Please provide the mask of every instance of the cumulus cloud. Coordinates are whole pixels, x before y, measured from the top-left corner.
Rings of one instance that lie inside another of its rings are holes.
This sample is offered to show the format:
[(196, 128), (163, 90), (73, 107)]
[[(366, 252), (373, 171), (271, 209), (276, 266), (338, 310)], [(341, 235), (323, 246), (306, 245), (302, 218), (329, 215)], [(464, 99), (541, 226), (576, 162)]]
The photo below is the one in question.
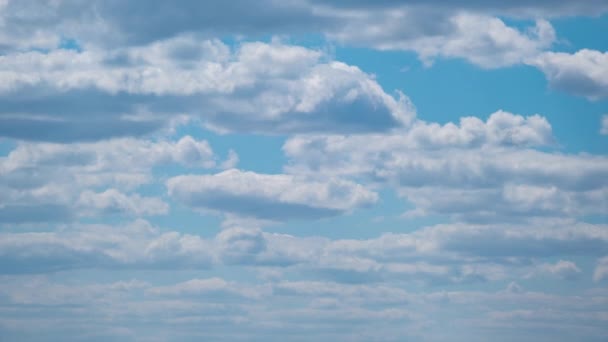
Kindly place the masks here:
[(99, 172), (115, 170), (144, 170), (160, 164), (176, 163), (191, 167), (210, 168), (215, 166), (215, 156), (208, 142), (203, 140), (198, 141), (190, 136), (185, 136), (176, 141), (161, 140), (157, 141), (130, 139), (116, 139), (93, 143), (60, 144), (54, 143), (19, 143), (7, 156), (2, 158), (2, 171), (8, 173), (31, 168), (40, 169), (62, 166), (68, 169), (81, 168), (91, 172), (97, 171)]
[(524, 57), (548, 46), (553, 39), (553, 31), (545, 21), (540, 21), (531, 33), (519, 31), (506, 25), (499, 17), (534, 19), (546, 17), (570, 16), (574, 14), (595, 15), (608, 11), (608, 7), (599, 0), (587, 1), (574, 4), (568, 1), (542, 2), (517, 1), (506, 4), (498, 2), (462, 1), (451, 2), (439, 1), (422, 2), (418, 1), (399, 2), (383, 1), (373, 3), (354, 1), (293, 1), (287, 4), (273, 0), (265, 0), (258, 5), (266, 9), (264, 15), (254, 14), (256, 7), (244, 0), (228, 5), (218, 0), (201, 3), (185, 1), (176, 6), (170, 6), (158, 1), (152, 1), (145, 9), (127, 1), (96, 1), (85, 3), (63, 0), (50, 3), (37, 3), (9, 1), (3, 3), (2, 20), (6, 33), (0, 41), (12, 49), (31, 46), (40, 48), (57, 46), (64, 35), (89, 43), (103, 46), (140, 45), (185, 34), (195, 34), (205, 37), (244, 35), (253, 36), (280, 34), (320, 33), (332, 38), (358, 45), (384, 49), (393, 48), (417, 51), (423, 58), (441, 57), (461, 57), (485, 67), (493, 67), (518, 62)]
[(36, 51), (22, 52), (0, 56), (0, 97), (5, 104), (0, 110), (0, 135), (17, 139), (59, 141), (91, 141), (120, 136), (141, 136), (167, 127), (180, 113), (202, 121), (208, 128), (223, 132), (233, 131), (278, 134), (297, 132), (333, 132), (384, 131), (407, 124), (415, 113), (403, 94), (396, 97), (386, 94), (373, 78), (356, 67), (330, 60), (319, 51), (277, 43), (246, 42), (234, 49), (217, 40), (198, 41), (195, 37), (188, 36), (152, 43), (146, 46), (109, 50), (54, 50), (47, 53)]
[(173, 232), (163, 233), (144, 220), (137, 220), (124, 226), (86, 225), (67, 227), (63, 230), (48, 232), (2, 233), (0, 265), (3, 274), (47, 272), (67, 269), (90, 268), (145, 268), (149, 267), (158, 268), (174, 267), (170, 265), (182, 263), (188, 267), (209, 267), (214, 259), (208, 251), (207, 244), (201, 237)]
[(477, 118), (462, 118), (459, 126), (449, 123), (443, 126), (421, 122), (416, 123), (408, 130), (385, 135), (362, 135), (296, 136), (289, 139), (282, 148), (290, 160), (285, 169), (288, 173), (312, 175), (319, 174), (368, 180), (382, 186), (393, 186), (416, 207), (409, 215), (437, 213), (450, 215), (459, 220), (485, 220), (499, 217), (503, 219), (537, 216), (577, 216), (603, 212), (607, 201), (605, 175), (608, 171), (608, 161), (602, 156), (564, 154), (537, 150), (531, 147), (553, 144), (550, 124), (540, 116), (523, 117), (500, 111), (491, 115), (485, 123)]
[[(468, 13), (455, 14), (429, 10), (419, 10), (414, 7), (399, 10), (389, 9), (371, 16), (364, 10), (348, 14), (349, 19), (341, 31), (328, 33), (331, 38), (354, 45), (370, 46), (382, 50), (396, 50), (415, 51), (423, 62), (430, 65), (437, 57), (450, 58), (462, 58), (484, 68), (502, 67), (520, 63), (527, 58), (533, 57), (551, 46), (555, 39), (554, 29), (549, 22), (542, 20), (536, 21), (536, 26), (526, 32), (521, 32), (514, 28), (506, 25), (500, 18)], [(430, 25), (422, 22), (428, 20), (442, 24)], [(410, 24), (414, 23), (412, 31)]]
[(558, 90), (564, 91), (573, 94), (586, 97), (592, 100), (598, 100), (608, 97), (608, 52), (603, 53), (599, 51), (586, 49), (582, 49), (573, 54), (558, 52), (547, 52), (542, 54), (527, 61), (530, 64), (539, 68), (546, 76), (550, 86)]
[(232, 169), (213, 175), (183, 175), (172, 178), (167, 181), (168, 194), (181, 202), (195, 209), (201, 209), (267, 220), (312, 219), (338, 215), (352, 210), (356, 208), (370, 206), (378, 200), (378, 195), (358, 184), (337, 179), (331, 179), (327, 181), (314, 181), (290, 175), (282, 174), (269, 175)]
[(168, 213), (168, 205), (158, 198), (142, 196), (136, 193), (130, 193), (139, 186), (152, 181), (152, 168), (165, 164), (175, 164), (191, 168), (212, 168), (218, 166), (218, 159), (206, 141), (198, 141), (189, 136), (185, 136), (177, 141), (152, 141), (132, 139), (115, 139), (101, 142), (91, 143), (58, 144), (54, 143), (20, 143), (5, 157), (0, 157), (0, 184), (2, 204), (0, 208), (0, 223), (20, 222), (64, 221), (82, 217), (113, 215), (154, 215)]
[[(503, 279), (515, 276), (524, 277), (531, 272), (539, 269), (531, 263), (544, 258), (575, 256), (601, 257), (608, 252), (608, 236), (604, 225), (596, 225), (577, 222), (553, 222), (545, 220), (525, 225), (488, 224), (484, 225), (460, 224), (445, 224), (428, 227), (408, 233), (384, 233), (374, 238), (364, 239), (330, 239), (322, 237), (299, 237), (291, 235), (265, 232), (255, 228), (235, 227), (225, 229), (210, 239), (174, 231), (162, 231), (141, 219), (130, 224), (118, 227), (103, 225), (72, 225), (53, 232), (2, 233), (2, 273), (47, 272), (59, 269), (125, 267), (153, 268), (160, 269), (170, 266), (177, 269), (219, 266), (282, 267), (342, 282), (370, 282), (393, 278), (405, 280), (414, 275), (411, 281), (448, 282), (462, 282)], [(568, 260), (554, 264), (543, 263), (541, 269), (553, 275), (567, 277), (579, 273), (578, 267)]]
[[(547, 52), (557, 37), (549, 21), (539, 18), (579, 13), (596, 15), (608, 9), (605, 5), (594, 1), (579, 5), (564, 2), (554, 3), (482, 4), (476, 1), (415, 3), (383, 2), (375, 5), (356, 3), (298, 1), (283, 4), (273, 0), (265, 0), (262, 5), (267, 11), (264, 16), (251, 16), (256, 12), (247, 1), (229, 5), (213, 1), (203, 4), (186, 1), (170, 8), (156, 1), (144, 9), (129, 2), (88, 2), (61, 1), (37, 3), (9, 1), (3, 3), (2, 23), (6, 33), (0, 39), (0, 50), (8, 51), (0, 60), (7, 67), (1, 71), (4, 89), (13, 89), (3, 100), (9, 110), (12, 98), (22, 93), (18, 107), (31, 112), (6, 112), (0, 118), (5, 128), (0, 134), (19, 138), (55, 140), (95, 140), (110, 136), (145, 135), (165, 127), (167, 114), (186, 111), (213, 117), (207, 125), (220, 131), (245, 130), (236, 126), (240, 118), (256, 132), (269, 132), (274, 124), (280, 132), (299, 132), (307, 130), (324, 130), (322, 123), (304, 122), (297, 114), (313, 111), (305, 103), (315, 103), (314, 112), (322, 119), (335, 112), (330, 118), (338, 121), (345, 130), (369, 130), (372, 123), (379, 125), (370, 130), (381, 130), (399, 123), (405, 110), (369, 85), (361, 72), (336, 63), (319, 63), (318, 68), (306, 64), (319, 57), (319, 52), (301, 50), (296, 53), (275, 47), (275, 52), (268, 53), (253, 45), (234, 53), (217, 41), (200, 39), (216, 37), (300, 34), (320, 33), (332, 41), (384, 50), (414, 51), (424, 63), (430, 64), (437, 58), (461, 58), (483, 68), (505, 67), (525, 62), (541, 69), (555, 88), (595, 99), (605, 97), (605, 86), (602, 82), (602, 52), (582, 50), (574, 55)], [(267, 82), (255, 82), (252, 64), (260, 58), (268, 62), (255, 65), (273, 65), (273, 71), (268, 73), (277, 79)], [(98, 104), (110, 102), (119, 110), (106, 112), (93, 123), (69, 112), (103, 111)], [(536, 19), (535, 25), (522, 29), (507, 25), (501, 18)], [(284, 82), (298, 69), (307, 82)], [(208, 99), (211, 94), (223, 93), (237, 97), (235, 104), (229, 99)], [(74, 38), (75, 49), (60, 49), (66, 36)], [(312, 94), (317, 90), (331, 91), (335, 101)], [(268, 106), (262, 120), (251, 120), (261, 106)], [(363, 109), (382, 112), (372, 121)], [(296, 122), (272, 121), (280, 113)], [(297, 57), (298, 63), (288, 59), (275, 59), (279, 55)], [(346, 96), (352, 88), (360, 94), (353, 99)], [(368, 125), (354, 124), (352, 119), (359, 117)], [(55, 118), (69, 116), (70, 120), (48, 120), (50, 114)], [(249, 93), (252, 85), (256, 85), (257, 97)], [(57, 103), (61, 104), (61, 113), (52, 112)], [(33, 71), (25, 75), (18, 70), (24, 67)], [(34, 130), (38, 133), (26, 136), (21, 132)], [(201, 107), (210, 108), (210, 101), (214, 110), (201, 111)], [(242, 77), (245, 84), (234, 83)]]
[(282, 149), (289, 155), (296, 155), (303, 150), (314, 152), (313, 146), (324, 144), (330, 144), (337, 148), (344, 148), (349, 145), (370, 139), (374, 139), (374, 144), (369, 144), (368, 148), (377, 150), (394, 148), (407, 149), (426, 149), (431, 150), (451, 147), (456, 148), (468, 149), (485, 146), (517, 146), (521, 147), (550, 145), (553, 141), (551, 126), (545, 117), (534, 115), (526, 117), (500, 110), (491, 114), (485, 122), (478, 117), (462, 117), (458, 125), (451, 123), (443, 125), (421, 121), (415, 121), (408, 130), (395, 132), (391, 134), (375, 135), (356, 135), (344, 136), (332, 135), (316, 136), (312, 135), (291, 137)]
[(604, 135), (608, 135), (608, 115), (603, 115), (601, 119), (601, 121), (600, 134)]

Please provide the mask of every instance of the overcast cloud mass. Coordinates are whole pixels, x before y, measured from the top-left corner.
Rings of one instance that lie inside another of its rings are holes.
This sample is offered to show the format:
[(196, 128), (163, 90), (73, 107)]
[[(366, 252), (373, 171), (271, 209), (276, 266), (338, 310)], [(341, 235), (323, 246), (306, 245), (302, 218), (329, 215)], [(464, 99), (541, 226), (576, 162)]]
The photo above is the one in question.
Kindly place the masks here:
[(605, 341), (608, 335), (608, 4), (605, 0), (513, 0), (246, 1), (0, 0), (0, 341)]

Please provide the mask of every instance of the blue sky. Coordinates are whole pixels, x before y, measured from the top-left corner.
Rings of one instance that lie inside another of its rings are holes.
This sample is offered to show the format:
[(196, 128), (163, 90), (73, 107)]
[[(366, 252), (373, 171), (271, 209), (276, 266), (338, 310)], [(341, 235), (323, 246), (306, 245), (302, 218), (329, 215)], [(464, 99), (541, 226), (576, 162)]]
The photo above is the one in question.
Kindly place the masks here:
[(608, 335), (608, 42), (608, 3), (602, 0), (482, 1), (241, 1), (4, 1), (0, 5), (0, 340), (15, 341), (490, 341), (603, 341)]

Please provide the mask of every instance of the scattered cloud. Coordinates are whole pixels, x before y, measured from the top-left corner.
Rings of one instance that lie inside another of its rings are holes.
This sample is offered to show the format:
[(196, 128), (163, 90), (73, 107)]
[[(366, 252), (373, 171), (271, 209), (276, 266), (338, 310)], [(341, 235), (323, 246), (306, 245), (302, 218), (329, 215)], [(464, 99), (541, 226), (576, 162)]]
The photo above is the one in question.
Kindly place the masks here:
[(155, 197), (144, 196), (132, 192), (142, 185), (151, 183), (153, 179), (152, 170), (162, 165), (181, 165), (188, 168), (214, 168), (218, 165), (217, 157), (206, 140), (198, 141), (187, 135), (176, 141), (152, 141), (132, 139), (117, 139), (92, 143), (75, 143), (69, 144), (20, 142), (6, 157), (0, 157), (0, 184), (2, 203), (0, 207), (0, 224), (72, 220), (78, 217), (92, 217), (110, 215), (159, 215), (168, 213), (168, 204)]
[(527, 61), (527, 63), (537, 67), (545, 74), (551, 87), (572, 94), (586, 97), (592, 100), (598, 100), (608, 97), (608, 52), (603, 53), (599, 51), (587, 49), (582, 49), (572, 54), (559, 52), (546, 52)]
[[(555, 31), (549, 22), (539, 19), (535, 26), (523, 32), (508, 26), (499, 18), (483, 15), (467, 13), (452, 14), (454, 13), (406, 7), (400, 10), (389, 9), (370, 15), (363, 10), (343, 14), (348, 17), (347, 23), (340, 31), (328, 33), (331, 38), (348, 44), (373, 47), (380, 50), (395, 50), (414, 51), (425, 64), (429, 65), (437, 58), (460, 58), (484, 68), (495, 68), (519, 64), (527, 58), (533, 57), (550, 47), (555, 40)], [(429, 20), (443, 23), (438, 25), (424, 24)]]
[(415, 208), (406, 215), (447, 214), (458, 220), (478, 221), (511, 220), (521, 217), (550, 216), (567, 217), (604, 213), (607, 201), (607, 186), (604, 175), (608, 173), (608, 160), (602, 156), (565, 154), (549, 151), (544, 152), (531, 147), (553, 144), (551, 127), (545, 119), (537, 115), (525, 118), (521, 116), (500, 111), (491, 115), (485, 123), (478, 118), (462, 118), (459, 126), (450, 123), (442, 125), (417, 122), (407, 131), (381, 135), (362, 135), (294, 136), (287, 141), (282, 148), (290, 160), (285, 169), (289, 173), (310, 175), (319, 174), (358, 179), (398, 189), (399, 194), (413, 204)]
[(169, 195), (181, 202), (195, 209), (200, 209), (274, 221), (281, 221), (291, 219), (312, 219), (333, 216), (348, 212), (356, 208), (369, 206), (376, 202), (378, 198), (377, 194), (355, 183), (334, 179), (323, 182), (282, 174), (270, 175), (232, 169), (213, 175), (183, 175), (172, 178), (167, 181)]
[[(0, 335), (6, 340), (187, 340), (445, 341), (449, 340), (538, 341), (603, 341), (608, 334), (608, 291), (598, 286), (608, 279), (608, 157), (589, 141), (565, 133), (576, 120), (555, 119), (570, 108), (569, 95), (578, 112), (598, 113), (608, 94), (607, 52), (601, 51), (592, 29), (606, 20), (607, 1), (528, 0), (288, 1), (147, 1), (145, 5), (124, 0), (0, 0)], [(516, 108), (519, 114), (503, 110), (449, 122), (454, 107), (472, 113), (489, 108)], [(530, 106), (546, 90), (533, 80), (536, 67), (557, 92)], [(467, 77), (467, 89), (450, 89), (451, 77)], [(515, 100), (508, 91), (523, 84), (530, 95)], [(404, 86), (419, 103), (420, 115), (406, 93), (387, 87)], [(608, 135), (608, 114), (600, 118), (599, 134)], [(477, 101), (460, 101), (460, 90), (479, 95)], [(581, 22), (581, 32), (562, 35)], [(514, 68), (507, 78), (496, 68)], [(491, 88), (494, 75), (504, 84)], [(397, 74), (406, 61), (409, 72)], [(429, 68), (445, 68), (441, 75)]]
[[(144, 46), (120, 49), (113, 51), (92, 50), (88, 51), (54, 50), (49, 52), (29, 51), (0, 56), (0, 77), (5, 80), (0, 88), (0, 97), (5, 105), (0, 110), (1, 136), (19, 139), (68, 142), (75, 141), (93, 141), (115, 137), (147, 135), (169, 127), (179, 114), (200, 120), (207, 127), (220, 132), (253, 132), (271, 134), (318, 132), (351, 132), (384, 131), (407, 124), (415, 114), (405, 95), (387, 95), (373, 78), (356, 67), (330, 60), (319, 51), (302, 47), (273, 43), (247, 42), (233, 49), (218, 40), (199, 41), (192, 37), (178, 37)], [(180, 55), (176, 51), (190, 51)]]

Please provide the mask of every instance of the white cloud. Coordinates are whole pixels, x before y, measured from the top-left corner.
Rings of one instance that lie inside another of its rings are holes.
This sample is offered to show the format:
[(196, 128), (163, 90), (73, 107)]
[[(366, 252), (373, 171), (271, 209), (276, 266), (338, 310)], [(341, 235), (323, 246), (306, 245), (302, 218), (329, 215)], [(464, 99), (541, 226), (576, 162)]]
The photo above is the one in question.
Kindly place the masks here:
[[(71, 182), (75, 181), (91, 185), (102, 185), (113, 180), (104, 180), (104, 173), (114, 173), (116, 177), (122, 173), (131, 173), (136, 174), (146, 172), (155, 165), (174, 163), (189, 167), (206, 168), (213, 168), (216, 164), (216, 157), (208, 143), (204, 140), (198, 141), (189, 136), (184, 136), (177, 141), (130, 139), (115, 139), (92, 143), (76, 143), (68, 144), (46, 143), (31, 143), (21, 142), (5, 157), (0, 158), (0, 172), (9, 179), (12, 175), (29, 170), (38, 170), (40, 177), (67, 175), (71, 176)], [(96, 174), (95, 177), (87, 177), (87, 174)], [(74, 177), (73, 173), (79, 174)]]
[(2, 203), (0, 207), (0, 221), (4, 223), (23, 222), (65, 221), (84, 216), (103, 216), (108, 214), (129, 215), (155, 215), (168, 213), (168, 205), (158, 198), (142, 196), (136, 193), (130, 193), (139, 186), (152, 181), (152, 169), (158, 165), (176, 164), (192, 168), (212, 168), (218, 165), (217, 158), (207, 141), (198, 141), (186, 135), (177, 141), (154, 141), (131, 139), (114, 139), (101, 142), (91, 143), (58, 144), (54, 143), (20, 143), (5, 157), (0, 157), (0, 187)]
[(276, 134), (296, 132), (333, 132), (384, 131), (407, 124), (415, 114), (404, 95), (394, 97), (385, 93), (373, 77), (355, 67), (330, 59), (320, 51), (277, 43), (247, 42), (233, 49), (218, 40), (200, 41), (188, 35), (154, 43), (141, 47), (131, 47), (111, 51), (89, 50), (81, 52), (70, 50), (54, 50), (47, 53), (32, 51), (0, 56), (0, 97), (7, 102), (0, 111), (1, 135), (13, 138), (56, 141), (95, 140), (118, 136), (144, 135), (167, 126), (176, 114), (184, 114), (201, 120), (205, 126), (221, 132), (234, 131)]
[(302, 151), (318, 144), (332, 144), (332, 150), (345, 148), (351, 144), (362, 143), (373, 139), (374, 144), (367, 144), (366, 149), (373, 149), (379, 152), (383, 150), (399, 149), (403, 150), (424, 149), (432, 150), (444, 148), (460, 148), (467, 149), (485, 146), (538, 146), (549, 145), (553, 143), (552, 128), (547, 119), (539, 115), (534, 115), (526, 117), (500, 110), (491, 114), (485, 122), (476, 117), (464, 117), (460, 119), (459, 125), (449, 123), (442, 125), (420, 121), (414, 122), (410, 129), (403, 131), (396, 131), (391, 134), (341, 136), (337, 135), (317, 136), (312, 135), (291, 137), (286, 143), (283, 149), (289, 155), (298, 155)]
[(163, 233), (144, 220), (137, 220), (129, 224), (115, 227), (104, 225), (83, 225), (69, 226), (56, 231), (46, 232), (2, 233), (0, 259), (2, 259), (2, 274), (48, 272), (66, 269), (85, 268), (164, 268), (177, 266), (205, 268), (212, 264), (213, 258), (206, 241), (197, 236), (172, 232)]
[[(284, 34), (318, 33), (357, 45), (380, 48), (395, 48), (418, 51), (422, 57), (462, 57), (486, 67), (490, 67), (520, 62), (521, 57), (547, 47), (553, 37), (553, 31), (545, 21), (539, 21), (536, 32), (521, 32), (504, 24), (500, 18), (529, 19), (577, 15), (597, 15), (608, 11), (608, 7), (600, 0), (594, 0), (574, 3), (570, 1), (511, 1), (507, 3), (470, 1), (381, 2), (341, 1), (324, 2), (300, 0), (286, 4), (268, 0), (255, 5), (242, 1), (228, 5), (216, 0), (203, 3), (185, 2), (168, 10), (163, 2), (153, 1), (144, 9), (129, 2), (120, 3), (59, 1), (52, 4), (33, 4), (23, 5), (18, 1), (9, 1), (1, 13), (6, 34), (0, 37), (0, 42), (14, 49), (22, 46), (55, 47), (63, 36), (73, 37), (90, 45), (112, 46), (121, 45), (139, 45), (184, 34), (193, 34), (204, 37)], [(256, 13), (256, 8), (266, 8), (263, 16)], [(185, 48), (184, 55), (192, 51)]]
[[(400, 10), (386, 9), (380, 13), (368, 14), (365, 9), (348, 15), (347, 23), (340, 31), (328, 33), (331, 38), (354, 45), (370, 46), (382, 50), (398, 50), (415, 51), (423, 62), (430, 64), (438, 57), (451, 58), (462, 58), (484, 68), (502, 67), (522, 63), (526, 58), (533, 57), (551, 46), (555, 39), (555, 31), (549, 22), (539, 19), (534, 27), (525, 32), (521, 32), (514, 28), (506, 25), (501, 19), (490, 16), (468, 13), (450, 14), (444, 12), (406, 7)], [(434, 26), (422, 23), (423, 19), (442, 23)]]
[(248, 172), (232, 169), (213, 175), (185, 175), (172, 178), (167, 181), (169, 195), (181, 202), (195, 209), (201, 209), (267, 220), (279, 220), (317, 218), (338, 215), (352, 210), (356, 208), (370, 206), (378, 200), (378, 195), (362, 186), (351, 182), (334, 179), (330, 179), (326, 181), (316, 181), (290, 175), (279, 174), (271, 175)]
[(427, 227), (410, 233), (384, 233), (374, 238), (364, 239), (330, 239), (322, 237), (299, 237), (285, 234), (267, 233), (255, 228), (234, 227), (223, 230), (214, 237), (209, 239), (173, 231), (163, 231), (140, 219), (128, 225), (113, 227), (105, 225), (72, 225), (50, 232), (27, 232), (1, 233), (1, 273), (43, 273), (63, 269), (88, 268), (183, 269), (234, 267), (245, 266), (257, 268), (275, 267), (299, 274), (348, 283), (367, 283), (390, 279), (411, 283), (447, 284), (525, 278), (535, 271), (567, 278), (581, 273), (576, 264), (566, 260), (552, 264), (545, 262), (545, 258), (576, 256), (598, 257), (608, 254), (608, 238), (605, 225), (596, 225), (577, 222), (554, 222), (543, 220), (527, 225), (497, 225), (446, 224)]
[(530, 64), (539, 68), (546, 76), (551, 87), (577, 95), (584, 96), (593, 100), (597, 100), (608, 97), (608, 52), (603, 53), (599, 51), (586, 49), (582, 49), (573, 54), (558, 52), (546, 52), (527, 61)]
[(600, 134), (604, 135), (608, 135), (608, 115), (603, 115), (601, 119), (601, 123)]
[(333, 241), (327, 248), (332, 253), (387, 262), (409, 262), (419, 260), (433, 261), (458, 259), (469, 256), (475, 260), (485, 260), (491, 263), (510, 260), (508, 258), (532, 258), (574, 255), (602, 255), (608, 247), (608, 236), (604, 230), (605, 226), (571, 222), (555, 223), (541, 221), (535, 224), (525, 225), (486, 225), (446, 224), (428, 227), (408, 234), (386, 233), (375, 239), (363, 240), (343, 240)]
[(295, 136), (287, 140), (282, 148), (289, 159), (284, 171), (293, 174), (314, 176), (319, 174), (374, 182), (377, 187), (391, 187), (416, 206), (408, 215), (447, 214), (459, 220), (508, 220), (538, 216), (557, 216), (568, 217), (603, 213), (608, 197), (606, 178), (608, 171), (608, 160), (604, 156), (563, 154), (555, 151), (538, 151), (530, 147), (554, 144), (551, 127), (545, 119), (539, 116), (523, 117), (500, 111), (491, 115), (485, 123), (476, 118), (462, 118), (459, 126), (449, 123), (443, 126), (418, 122), (407, 131), (396, 131), (386, 135), (361, 135)]
[(97, 193), (90, 191), (83, 191), (80, 195), (76, 205), (78, 209), (78, 215), (91, 216), (101, 215), (105, 216), (113, 214), (132, 214), (137, 216), (148, 215), (158, 215), (168, 213), (169, 206), (161, 200), (157, 198), (142, 197), (138, 194), (126, 195), (115, 189), (109, 189), (103, 192)]

